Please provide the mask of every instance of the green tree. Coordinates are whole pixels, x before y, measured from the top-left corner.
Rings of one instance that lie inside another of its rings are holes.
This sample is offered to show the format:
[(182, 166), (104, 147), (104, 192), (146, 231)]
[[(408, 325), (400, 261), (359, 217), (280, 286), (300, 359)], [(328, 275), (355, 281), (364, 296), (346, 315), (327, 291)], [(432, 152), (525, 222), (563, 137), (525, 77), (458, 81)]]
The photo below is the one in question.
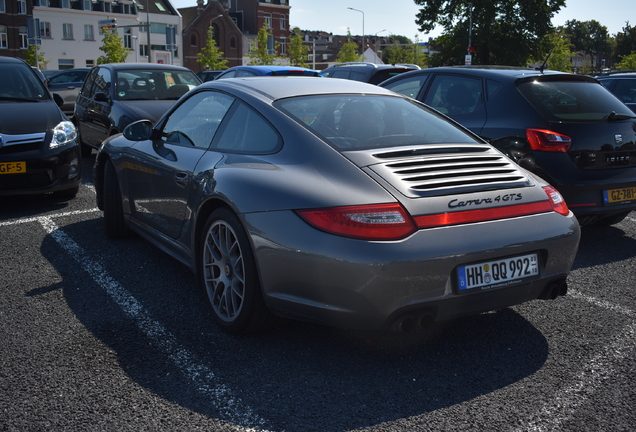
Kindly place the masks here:
[(564, 29), (572, 44), (574, 52), (581, 52), (596, 60), (596, 64), (592, 66), (598, 69), (602, 68), (602, 59), (609, 59), (612, 53), (612, 42), (606, 27), (601, 25), (598, 21), (593, 20), (583, 22), (575, 20), (565, 22)]
[(542, 64), (546, 62), (546, 69), (555, 70), (565, 72), (572, 72), (572, 62), (571, 60), (574, 54), (571, 50), (572, 45), (569, 38), (565, 35), (563, 30), (559, 32), (553, 32), (545, 36), (541, 41), (540, 48), (539, 57), (530, 60), (532, 61), (530, 62)]
[(32, 45), (29, 45), (26, 51), (25, 55), (25, 59), (29, 65), (34, 66), (40, 69), (44, 66), (50, 62), (44, 58), (45, 53), (41, 51), (41, 47), (37, 45), (38, 61), (36, 65), (35, 55), (36, 51), (36, 46)]
[(99, 49), (107, 55), (101, 56), (97, 59), (97, 64), (114, 63), (123, 63), (131, 52), (131, 50), (123, 46), (123, 41), (115, 29), (104, 29), (104, 36), (102, 40), (103, 44)]
[[(256, 43), (247, 55), (250, 59), (250, 64), (255, 65), (270, 65), (275, 64), (276, 54), (279, 49), (279, 43), (275, 41), (272, 31), (267, 28), (267, 24), (265, 22), (257, 34)], [(269, 47), (273, 45), (273, 50)], [(268, 42), (273, 41), (273, 44)]]
[(623, 56), (620, 58), (620, 62), (616, 64), (616, 69), (621, 70), (636, 70), (636, 51), (635, 51), (631, 53), (631, 54)]
[(290, 41), (288, 47), (288, 52), (290, 64), (292, 66), (304, 67), (308, 67), (305, 61), (307, 58), (309, 50), (309, 47), (303, 44), (303, 38), (301, 32), (299, 28), (294, 28), (290, 37)]
[(213, 28), (211, 25), (208, 29), (208, 35), (206, 45), (197, 55), (197, 62), (200, 63), (204, 70), (222, 70), (228, 68), (228, 60), (221, 58), (225, 55), (218, 47), (214, 38)]
[(351, 40), (351, 34), (349, 29), (347, 35), (347, 42), (341, 48), (336, 59), (336, 63), (355, 62), (362, 61), (364, 57), (358, 53), (358, 47), (356, 43)]
[(537, 54), (539, 40), (552, 30), (551, 19), (565, 4), (565, 0), (413, 0), (422, 7), (415, 18), (421, 32), (429, 32), (440, 24), (444, 29), (442, 42), (449, 46), (442, 46), (443, 52), (437, 57), (437, 61), (447, 64), (463, 64), (469, 41), (469, 29), (472, 15), (471, 45), (475, 48), (474, 64), (516, 65), (521, 66), (526, 65), (528, 58)]
[(613, 54), (613, 58), (617, 63), (623, 56), (627, 56), (636, 50), (636, 27), (631, 27), (628, 21), (622, 31), (615, 35), (615, 43), (616, 41), (615, 49)]

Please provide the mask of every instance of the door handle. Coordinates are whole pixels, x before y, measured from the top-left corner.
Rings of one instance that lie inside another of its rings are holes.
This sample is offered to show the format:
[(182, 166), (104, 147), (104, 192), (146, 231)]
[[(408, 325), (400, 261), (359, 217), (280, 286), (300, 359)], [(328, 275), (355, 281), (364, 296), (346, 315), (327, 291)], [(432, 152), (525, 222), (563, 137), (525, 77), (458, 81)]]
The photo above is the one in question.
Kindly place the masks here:
[(188, 183), (188, 180), (189, 176), (187, 172), (177, 172), (175, 175), (175, 182), (181, 187), (186, 187)]

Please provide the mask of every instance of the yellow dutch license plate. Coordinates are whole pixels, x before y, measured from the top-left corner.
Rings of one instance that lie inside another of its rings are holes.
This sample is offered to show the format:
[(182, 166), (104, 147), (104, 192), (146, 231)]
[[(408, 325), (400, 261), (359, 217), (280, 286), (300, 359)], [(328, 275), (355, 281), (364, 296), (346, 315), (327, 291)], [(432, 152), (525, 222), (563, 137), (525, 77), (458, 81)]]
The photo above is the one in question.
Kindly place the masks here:
[(8, 162), (0, 163), (0, 174), (13, 174), (26, 173), (26, 162), (19, 161), (21, 162)]
[(608, 190), (604, 191), (604, 201), (607, 205), (607, 203), (614, 203), (627, 202), (631, 201), (636, 200), (636, 187), (629, 187), (627, 188)]

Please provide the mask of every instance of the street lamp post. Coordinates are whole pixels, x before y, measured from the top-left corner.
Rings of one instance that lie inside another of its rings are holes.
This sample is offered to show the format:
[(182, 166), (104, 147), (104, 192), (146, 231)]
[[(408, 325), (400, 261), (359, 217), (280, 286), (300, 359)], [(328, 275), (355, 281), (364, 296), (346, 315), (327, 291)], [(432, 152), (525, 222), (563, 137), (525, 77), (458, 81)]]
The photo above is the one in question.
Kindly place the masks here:
[(356, 9), (349, 7), (348, 8), (348, 9), (362, 13), (362, 27), (363, 41), (361, 50), (361, 54), (364, 55), (364, 51), (366, 50), (366, 38), (364, 28), (364, 20), (365, 22), (364, 16), (364, 12), (361, 10)]
[(146, 23), (147, 41), (147, 48), (148, 62), (152, 64), (151, 51), (150, 31), (149, 8), (149, 0), (146, 0), (146, 5), (147, 19)]

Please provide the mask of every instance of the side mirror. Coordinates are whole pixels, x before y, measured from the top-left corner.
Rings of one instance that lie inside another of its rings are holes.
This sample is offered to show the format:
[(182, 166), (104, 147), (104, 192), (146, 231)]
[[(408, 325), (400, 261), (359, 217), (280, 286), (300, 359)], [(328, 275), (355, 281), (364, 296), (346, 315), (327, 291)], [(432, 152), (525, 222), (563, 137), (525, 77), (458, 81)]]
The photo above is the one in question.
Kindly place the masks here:
[(109, 102), (110, 100), (107, 94), (103, 92), (97, 92), (94, 97), (95, 101), (100, 102)]
[(60, 107), (64, 104), (64, 100), (60, 94), (56, 93), (52, 93), (53, 99), (56, 104), (59, 108)]
[(152, 134), (153, 123), (150, 120), (144, 119), (129, 124), (123, 131), (123, 136), (127, 139), (133, 141), (142, 141), (150, 139)]

